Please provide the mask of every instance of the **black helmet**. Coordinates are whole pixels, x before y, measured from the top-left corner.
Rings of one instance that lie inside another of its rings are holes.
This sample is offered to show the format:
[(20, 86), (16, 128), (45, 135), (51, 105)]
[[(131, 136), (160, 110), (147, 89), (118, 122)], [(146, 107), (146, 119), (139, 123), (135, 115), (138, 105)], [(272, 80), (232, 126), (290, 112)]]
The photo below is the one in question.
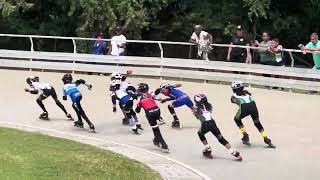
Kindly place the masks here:
[(203, 94), (198, 94), (194, 96), (194, 102), (199, 105), (202, 104), (206, 103), (207, 101), (207, 97)]
[(73, 78), (71, 74), (65, 74), (62, 79), (62, 80), (65, 84), (70, 83), (73, 81)]
[(32, 84), (32, 82), (39, 82), (39, 77), (37, 76), (33, 76), (28, 78), (27, 78), (26, 82), (29, 84)]
[(149, 91), (149, 87), (148, 84), (144, 83), (139, 83), (138, 86), (138, 92), (143, 93), (145, 93)]

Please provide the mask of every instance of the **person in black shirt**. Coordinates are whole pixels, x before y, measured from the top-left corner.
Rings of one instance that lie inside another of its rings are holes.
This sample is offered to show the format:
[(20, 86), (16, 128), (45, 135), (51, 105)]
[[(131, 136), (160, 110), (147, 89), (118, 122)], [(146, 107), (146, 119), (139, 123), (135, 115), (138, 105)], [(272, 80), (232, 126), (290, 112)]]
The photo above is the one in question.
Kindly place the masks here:
[[(229, 47), (227, 58), (227, 61), (243, 63), (250, 63), (251, 59), (250, 49), (248, 48), (243, 48)], [(241, 26), (237, 26), (235, 35), (234, 35), (230, 44), (232, 45), (236, 45), (249, 46), (250, 44), (249, 40), (245, 37), (243, 30)]]

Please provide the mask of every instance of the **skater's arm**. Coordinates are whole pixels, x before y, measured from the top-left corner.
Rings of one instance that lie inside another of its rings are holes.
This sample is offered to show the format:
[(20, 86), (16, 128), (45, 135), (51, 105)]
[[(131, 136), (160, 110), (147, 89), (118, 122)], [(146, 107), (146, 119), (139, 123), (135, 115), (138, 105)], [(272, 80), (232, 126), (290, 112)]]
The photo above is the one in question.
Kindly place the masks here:
[(63, 88), (63, 100), (67, 100), (67, 93)]
[(87, 86), (87, 87), (90, 91), (92, 89), (92, 85), (87, 83), (86, 82), (86, 81), (82, 79), (78, 79), (80, 80), (75, 81), (76, 86), (80, 86), (78, 85), (83, 84), (86, 86)]
[(39, 90), (32, 88), (28, 89), (28, 88), (23, 89), (26, 91), (24, 92), (28, 92), (32, 94), (38, 94)]
[(240, 103), (240, 102), (236, 97), (232, 96), (231, 99), (231, 103), (233, 103), (239, 105)]
[(244, 93), (250, 96), (251, 96), (251, 93), (249, 91), (245, 90), (244, 89)]

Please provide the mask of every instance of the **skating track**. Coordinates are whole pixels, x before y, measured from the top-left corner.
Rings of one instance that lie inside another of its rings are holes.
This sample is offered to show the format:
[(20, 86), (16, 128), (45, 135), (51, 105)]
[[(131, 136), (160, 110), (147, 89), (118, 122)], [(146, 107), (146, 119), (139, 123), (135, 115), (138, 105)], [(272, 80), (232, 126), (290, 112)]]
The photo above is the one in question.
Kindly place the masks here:
[[(186, 107), (177, 109), (177, 113), (181, 120), (184, 129), (178, 130), (173, 129), (169, 126), (172, 120), (165, 105), (161, 105), (162, 115), (167, 124), (160, 127), (172, 153), (167, 156), (192, 166), (216, 180), (255, 180), (288, 179), (293, 180), (310, 179), (319, 179), (320, 175), (319, 169), (320, 165), (320, 144), (319, 131), (320, 123), (319, 118), (320, 96), (316, 96), (258, 89), (249, 89), (252, 93), (260, 111), (261, 121), (269, 136), (277, 147), (276, 149), (266, 149), (262, 139), (249, 118), (244, 120), (251, 139), (252, 147), (245, 147), (240, 141), (241, 135), (232, 119), (238, 108), (230, 103), (231, 90), (229, 86), (191, 82), (182, 82), (182, 89), (192, 96), (196, 93), (205, 93), (214, 107), (214, 119), (225, 137), (235, 148), (239, 150), (244, 158), (243, 162), (232, 161), (232, 158), (210, 133), (207, 136), (216, 158), (212, 160), (202, 158), (202, 151), (203, 147), (197, 135), (200, 124)], [(50, 121), (44, 121), (36, 119), (41, 112), (35, 101), (37, 96), (25, 93), (23, 90), (27, 85), (24, 80), (30, 75), (38, 75), (41, 81), (53, 84), (60, 98), (62, 94), (62, 73), (51, 73), (5, 70), (0, 70), (1, 94), (0, 93), (1, 104), (0, 113), (2, 122), (18, 123), (74, 133), (113, 141), (160, 153), (152, 144), (152, 132), (143, 113), (138, 116), (145, 129), (144, 133), (138, 136), (131, 134), (129, 127), (122, 126), (120, 122), (122, 116), (121, 112), (113, 113), (108, 90), (109, 77), (90, 75), (74, 75), (74, 78), (82, 78), (93, 84), (93, 91), (88, 91), (85, 87), (81, 88), (84, 96), (82, 104), (89, 117), (96, 126), (98, 134), (91, 134), (74, 128), (71, 121), (66, 120), (61, 110), (57, 107), (52, 99), (48, 99), (44, 103), (49, 111)], [(157, 79), (128, 78), (135, 86), (140, 82), (148, 82), (152, 89), (158, 87), (161, 81)], [(63, 103), (75, 117), (70, 101)]]

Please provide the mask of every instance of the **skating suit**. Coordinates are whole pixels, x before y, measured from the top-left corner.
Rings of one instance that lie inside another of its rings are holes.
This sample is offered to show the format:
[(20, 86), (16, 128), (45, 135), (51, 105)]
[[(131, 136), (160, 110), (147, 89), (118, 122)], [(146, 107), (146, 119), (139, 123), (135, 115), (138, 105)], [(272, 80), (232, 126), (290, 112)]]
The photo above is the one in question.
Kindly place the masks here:
[(82, 95), (81, 93), (78, 89), (76, 84), (72, 83), (70, 84), (65, 84), (63, 87), (63, 96), (67, 96), (69, 95), (73, 103), (77, 102), (80, 97), (81, 99)]
[(169, 87), (167, 90), (169, 91), (165, 91), (162, 93), (166, 96), (169, 96), (171, 100), (176, 100), (171, 104), (175, 107), (180, 107), (184, 105), (188, 106), (189, 108), (193, 108), (193, 103), (188, 95), (180, 90), (173, 87)]
[(249, 115), (251, 115), (254, 120), (259, 119), (259, 115), (257, 107), (255, 101), (251, 98), (251, 94), (247, 91), (243, 91), (242, 95), (233, 94), (233, 95), (231, 98), (231, 102), (237, 104), (239, 107), (239, 109), (235, 117), (235, 119), (239, 120)]

